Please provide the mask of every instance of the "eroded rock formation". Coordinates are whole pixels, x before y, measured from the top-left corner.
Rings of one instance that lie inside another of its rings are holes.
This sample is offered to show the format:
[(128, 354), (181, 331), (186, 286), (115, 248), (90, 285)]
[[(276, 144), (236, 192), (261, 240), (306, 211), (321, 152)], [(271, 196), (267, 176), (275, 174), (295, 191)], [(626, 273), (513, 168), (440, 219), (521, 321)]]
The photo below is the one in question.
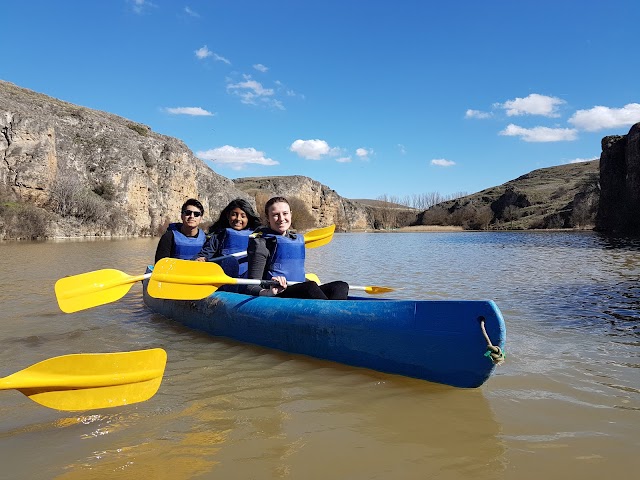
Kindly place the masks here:
[(640, 235), (640, 123), (636, 123), (631, 128), (628, 134), (623, 136), (607, 136), (602, 139), (602, 153), (600, 159), (600, 184), (601, 190), (599, 206), (596, 221), (596, 229), (603, 232), (614, 234)]
[[(214, 219), (229, 200), (238, 197), (254, 200), (237, 188), (232, 181), (215, 173), (191, 152), (182, 141), (152, 132), (148, 127), (114, 115), (77, 106), (0, 81), (0, 187), (4, 188), (4, 194), (52, 212), (47, 230), (47, 236), (104, 235), (139, 235), (154, 234), (166, 221), (179, 221), (179, 208), (186, 198), (195, 197), (202, 201), (210, 219)], [(74, 201), (75, 205), (65, 204)]]

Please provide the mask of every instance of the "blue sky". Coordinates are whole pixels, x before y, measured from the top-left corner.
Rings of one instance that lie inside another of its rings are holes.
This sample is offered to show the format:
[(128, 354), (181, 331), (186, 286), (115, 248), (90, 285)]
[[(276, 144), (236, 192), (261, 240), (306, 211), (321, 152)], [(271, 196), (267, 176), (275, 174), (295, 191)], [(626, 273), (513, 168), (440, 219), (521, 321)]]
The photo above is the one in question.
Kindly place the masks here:
[(599, 157), (603, 136), (626, 134), (633, 123), (640, 121), (640, 61), (637, 50), (640, 3), (636, 0), (439, 1), (325, 0), (192, 0), (18, 1), (3, 3), (3, 45), (0, 79), (73, 103), (110, 112), (151, 127), (156, 132), (181, 139), (216, 172), (228, 178), (305, 174), (349, 198), (405, 197), (435, 192), (445, 195), (474, 192), (503, 183), (535, 169)]

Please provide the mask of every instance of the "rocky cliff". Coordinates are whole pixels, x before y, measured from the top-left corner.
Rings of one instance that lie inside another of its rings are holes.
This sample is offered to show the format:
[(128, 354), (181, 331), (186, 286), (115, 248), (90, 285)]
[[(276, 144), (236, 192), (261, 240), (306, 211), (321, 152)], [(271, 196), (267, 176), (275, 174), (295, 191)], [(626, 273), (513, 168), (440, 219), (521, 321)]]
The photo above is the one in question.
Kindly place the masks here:
[(628, 134), (623, 136), (609, 136), (602, 139), (602, 152), (600, 162), (600, 179), (601, 191), (599, 207), (596, 219), (596, 229), (607, 233), (620, 234), (640, 235), (640, 123), (636, 123), (631, 128)]
[[(237, 188), (232, 181), (215, 173), (200, 160), (179, 140), (152, 132), (148, 127), (118, 116), (77, 106), (0, 81), (0, 186), (5, 208), (13, 200), (28, 203), (46, 212), (43, 236), (112, 235), (154, 235), (165, 222), (179, 220), (179, 208), (187, 198), (194, 197), (202, 201), (209, 219), (216, 218), (220, 210), (232, 199), (238, 197), (253, 199)], [(0, 225), (0, 238), (4, 237), (10, 225)]]
[(371, 209), (366, 206), (339, 196), (335, 191), (310, 178), (302, 176), (283, 176), (281, 177), (250, 177), (233, 180), (236, 186), (257, 199), (265, 200), (273, 196), (283, 196), (289, 198), (296, 197), (308, 208), (308, 212), (313, 219), (313, 224), (308, 227), (318, 227), (335, 224), (338, 231), (364, 230), (372, 227), (372, 216)]
[[(205, 220), (215, 220), (223, 207), (233, 198), (246, 198), (260, 209), (270, 195), (280, 195), (297, 198), (308, 210), (307, 229), (335, 223), (341, 231), (372, 228), (371, 208), (342, 198), (333, 190), (309, 178), (300, 176), (251, 178), (234, 181), (218, 175), (192, 153), (181, 140), (151, 132), (149, 127), (111, 114), (78, 106), (0, 81), (0, 238), (60, 237), (96, 235), (155, 235), (169, 222), (179, 220), (179, 208), (186, 198), (199, 198), (205, 206)], [(41, 228), (25, 229), (24, 222), (39, 224)]]

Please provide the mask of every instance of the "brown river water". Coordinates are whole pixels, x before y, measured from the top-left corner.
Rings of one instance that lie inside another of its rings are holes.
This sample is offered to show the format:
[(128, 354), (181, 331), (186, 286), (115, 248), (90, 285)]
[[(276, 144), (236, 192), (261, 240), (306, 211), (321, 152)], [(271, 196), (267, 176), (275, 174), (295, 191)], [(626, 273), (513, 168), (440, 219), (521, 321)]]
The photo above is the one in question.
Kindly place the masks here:
[(0, 243), (0, 376), (5, 376), (50, 357), (79, 352), (114, 352), (160, 347), (168, 352), (167, 368), (158, 393), (144, 403), (85, 412), (61, 412), (40, 406), (14, 390), (0, 392), (0, 478), (51, 479), (151, 478), (168, 479), (484, 479), (635, 478), (640, 465), (640, 241), (604, 238), (594, 233), (458, 233), (336, 234), (329, 245), (308, 251), (307, 266), (324, 281), (341, 279), (357, 285), (385, 285), (403, 288), (387, 296), (427, 299), (494, 299), (503, 312), (507, 328), (506, 361), (480, 389), (460, 389), (281, 352), (205, 335), (150, 312), (143, 304), (139, 283), (117, 302), (71, 314), (61, 313), (55, 300), (54, 283), (61, 277), (108, 267), (133, 275), (141, 274), (153, 257), (157, 239)]

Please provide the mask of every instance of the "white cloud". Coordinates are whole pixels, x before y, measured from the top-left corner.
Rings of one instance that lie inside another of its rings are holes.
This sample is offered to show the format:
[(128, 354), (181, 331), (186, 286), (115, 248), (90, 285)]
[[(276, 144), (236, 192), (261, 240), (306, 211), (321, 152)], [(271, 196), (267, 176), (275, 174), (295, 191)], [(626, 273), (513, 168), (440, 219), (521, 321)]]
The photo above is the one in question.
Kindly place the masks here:
[(208, 49), (207, 45), (204, 46), (196, 50), (195, 54), (198, 59), (204, 59), (211, 56), (214, 60), (223, 62), (230, 65), (232, 63), (224, 57), (217, 54), (217, 53), (213, 52)]
[(169, 107), (165, 110), (171, 114), (178, 114), (196, 116), (212, 116), (215, 114), (199, 107), (177, 107), (173, 108)]
[(225, 146), (204, 151), (199, 151), (195, 154), (198, 158), (214, 162), (215, 164), (227, 166), (235, 170), (242, 170), (249, 164), (253, 164), (269, 166), (278, 165), (278, 162), (270, 158), (266, 158), (264, 153), (253, 148), (241, 148), (225, 145)]
[(213, 55), (213, 52), (210, 51), (206, 45), (195, 51), (195, 53), (197, 58), (202, 59), (206, 58)]
[(148, 0), (130, 0), (131, 5), (132, 3), (132, 8), (135, 13), (140, 14), (144, 13), (145, 10), (149, 7), (153, 7), (157, 6), (150, 1)]
[(445, 167), (449, 167), (455, 165), (455, 162), (450, 160), (442, 159), (432, 159), (430, 163), (435, 166)]
[(356, 150), (356, 154), (360, 159), (364, 160), (368, 160), (369, 155), (372, 153), (372, 150), (368, 150), (364, 148), (359, 148), (357, 149)]
[(502, 104), (496, 104), (496, 106), (505, 109), (508, 116), (535, 115), (539, 115), (549, 117), (558, 117), (557, 106), (567, 103), (562, 99), (538, 94), (531, 94), (523, 99), (518, 97), (513, 100), (509, 100)]
[(574, 141), (577, 137), (577, 130), (566, 128), (554, 128), (544, 127), (524, 128), (510, 123), (506, 128), (499, 133), (499, 135), (510, 136), (516, 136), (527, 142), (546, 142), (569, 141)]
[(273, 98), (275, 91), (269, 88), (265, 88), (261, 83), (254, 80), (248, 75), (244, 75), (245, 80), (237, 83), (228, 83), (226, 88), (228, 92), (239, 97), (242, 103), (256, 105), (261, 104), (265, 104), (278, 109), (284, 110), (284, 107), (281, 101)]
[(201, 17), (200, 16), (197, 12), (193, 11), (190, 7), (186, 6), (185, 5), (184, 11), (190, 16), (197, 18)]
[(465, 118), (472, 118), (483, 119), (490, 118), (493, 114), (489, 112), (483, 112), (478, 110), (468, 109), (465, 114)]
[(406, 154), (406, 149), (404, 145), (403, 144), (399, 144), (397, 145), (401, 154)]
[(261, 64), (255, 64), (254, 66), (253, 64), (253, 68), (263, 73), (264, 73), (268, 71), (268, 67), (265, 66)]
[(347, 163), (351, 162), (351, 157), (349, 156), (347, 157), (341, 157), (336, 159), (336, 162), (343, 163)]
[(588, 131), (595, 131), (609, 128), (613, 128), (633, 125), (635, 123), (640, 122), (640, 104), (636, 103), (630, 103), (619, 109), (600, 106), (596, 106), (588, 110), (579, 110), (575, 112), (568, 122), (578, 128)]
[(591, 158), (578, 158), (568, 161), (567, 163), (571, 164), (578, 163), (591, 162), (589, 161), (599, 160), (599, 157), (595, 157)]
[(304, 140), (298, 139), (292, 143), (289, 149), (300, 157), (311, 160), (319, 160), (322, 156), (330, 154), (332, 150), (326, 141), (317, 139), (313, 140)]

